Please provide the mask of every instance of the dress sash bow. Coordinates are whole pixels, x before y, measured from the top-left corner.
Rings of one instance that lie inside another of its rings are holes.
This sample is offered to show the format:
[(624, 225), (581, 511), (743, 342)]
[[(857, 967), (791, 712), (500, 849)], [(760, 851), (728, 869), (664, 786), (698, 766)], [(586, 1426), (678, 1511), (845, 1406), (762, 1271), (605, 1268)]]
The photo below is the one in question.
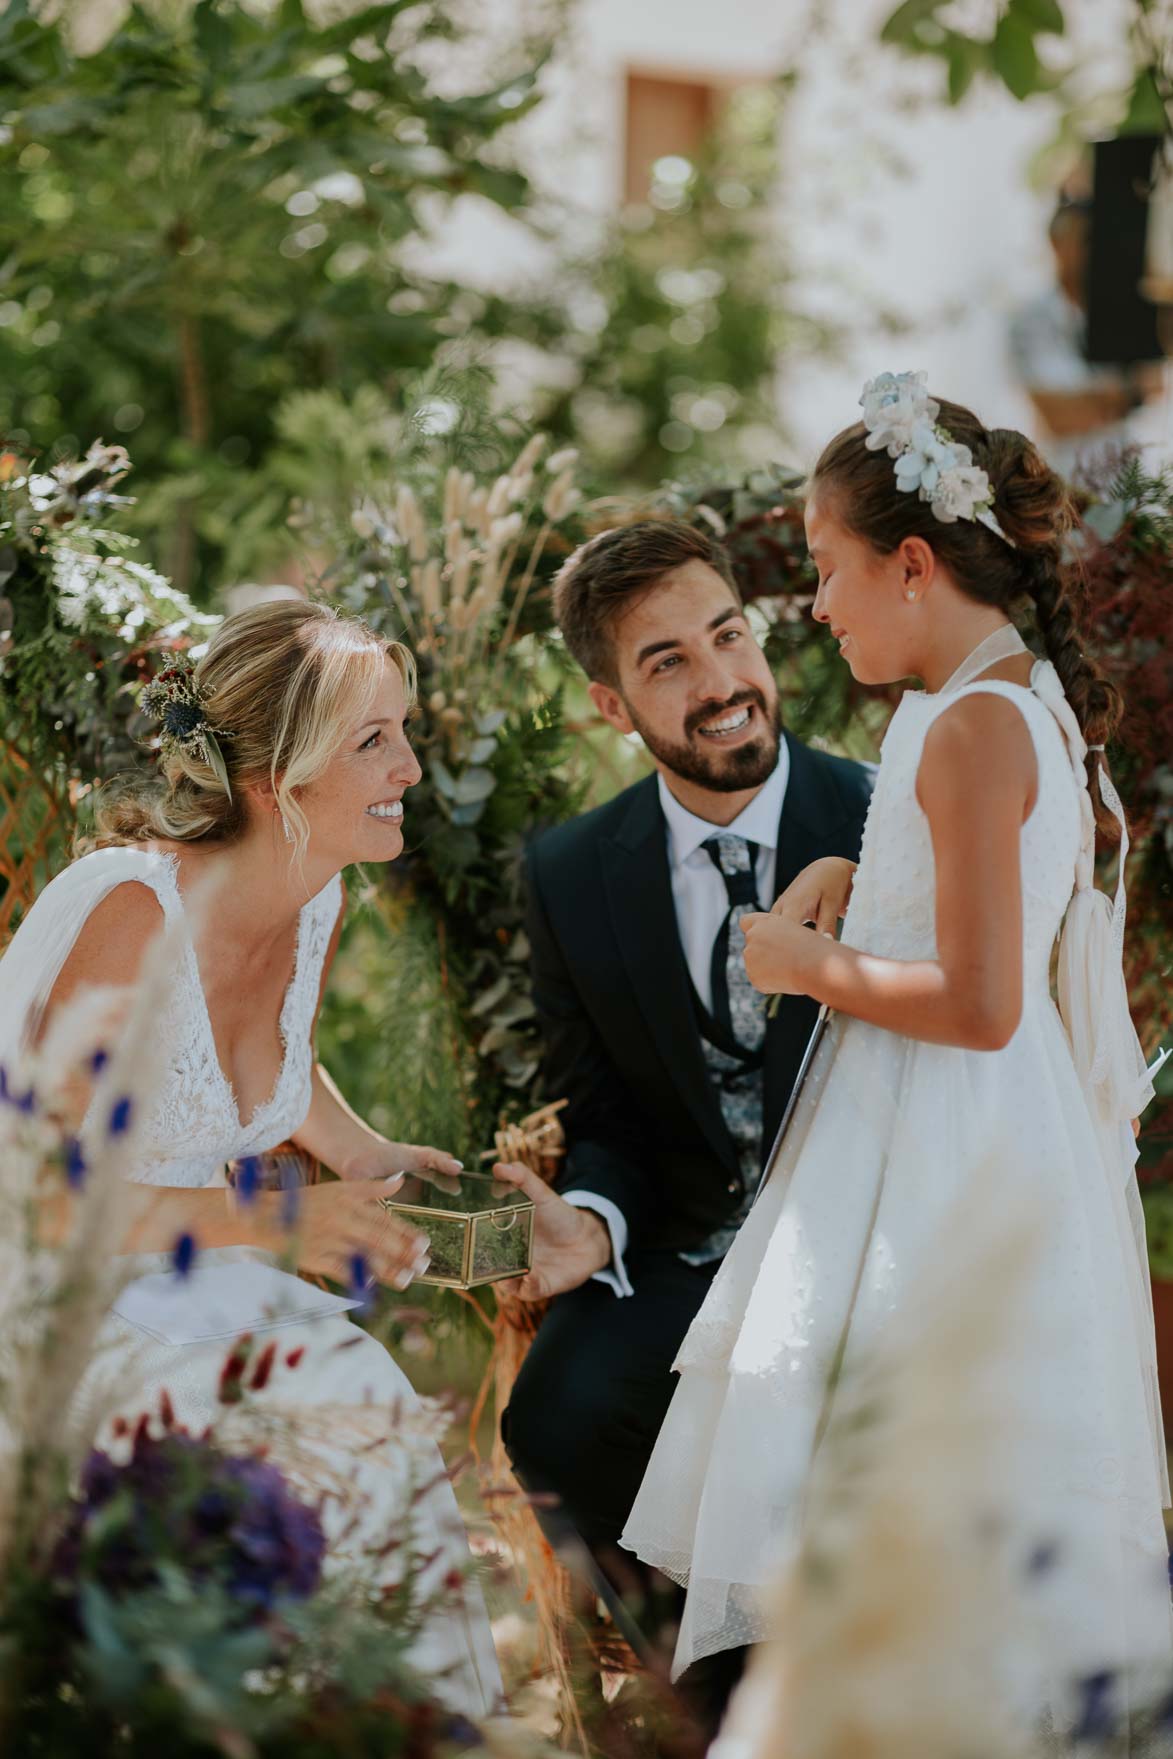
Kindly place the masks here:
[(1075, 892), (1067, 912), (1060, 943), (1058, 970), (1059, 1007), (1081, 1082), (1105, 1129), (1109, 1132), (1137, 1117), (1154, 1094), (1130, 1012), (1122, 962), (1126, 913), (1125, 870), (1130, 842), (1121, 801), (1102, 763), (1097, 765), (1097, 781), (1103, 800), (1120, 825), (1121, 837), (1117, 884), (1113, 899), (1098, 890), (1094, 882), (1095, 822), (1086, 769), (1087, 745), (1054, 666), (1046, 660), (1035, 663), (1031, 681), (1035, 695), (1051, 712), (1063, 736), (1078, 791), (1081, 819), (1081, 844), (1077, 863)]

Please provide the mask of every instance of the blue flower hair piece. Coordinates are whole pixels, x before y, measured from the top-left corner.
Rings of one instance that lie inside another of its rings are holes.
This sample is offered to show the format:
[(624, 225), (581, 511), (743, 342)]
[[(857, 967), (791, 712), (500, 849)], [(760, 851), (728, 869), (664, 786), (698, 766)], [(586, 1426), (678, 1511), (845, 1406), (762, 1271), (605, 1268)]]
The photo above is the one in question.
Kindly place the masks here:
[(901, 493), (917, 493), (942, 523), (954, 523), (959, 519), (981, 523), (1014, 548), (993, 512), (993, 494), (987, 472), (973, 462), (971, 449), (959, 443), (937, 421), (941, 406), (927, 394), (925, 372), (896, 374), (884, 373), (866, 383), (860, 399), (867, 436), (864, 444), (870, 450), (884, 449), (895, 462), (896, 487)]
[(214, 729), (208, 718), (204, 694), (196, 677), (193, 663), (185, 656), (179, 655), (143, 689), (140, 699), (141, 711), (160, 723), (159, 748), (165, 756), (180, 751), (210, 765), (228, 798), (232, 797), (231, 785), (219, 740), (226, 735), (223, 729)]

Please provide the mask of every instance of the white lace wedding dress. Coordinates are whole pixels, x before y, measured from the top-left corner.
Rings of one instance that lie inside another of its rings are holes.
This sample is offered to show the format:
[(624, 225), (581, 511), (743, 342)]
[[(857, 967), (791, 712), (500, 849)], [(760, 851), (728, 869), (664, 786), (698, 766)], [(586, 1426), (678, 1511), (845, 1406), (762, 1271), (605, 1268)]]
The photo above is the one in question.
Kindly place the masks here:
[[(306, 1316), (265, 1328), (279, 1343), (276, 1371), (258, 1402), (296, 1408), (305, 1414), (306, 1458), (316, 1462), (317, 1487), (329, 1493), (323, 1510), (328, 1535), (356, 1553), (410, 1530), (413, 1547), (426, 1563), (417, 1580), (426, 1594), (469, 1566), (467, 1535), (436, 1444), (412, 1417), (419, 1405), (409, 1382), (383, 1348), (337, 1310), (314, 1316), (312, 1309), (338, 1307), (299, 1278), (276, 1271), (264, 1254), (240, 1247), (201, 1253), (189, 1285), (180, 1284), (167, 1257), (141, 1256), (142, 1279), (124, 1292), (117, 1307), (142, 1319), (139, 1325), (113, 1315), (108, 1339), (127, 1361), (127, 1384), (135, 1389), (128, 1416), (159, 1408), (159, 1394), (166, 1388), (179, 1423), (198, 1433), (224, 1411), (216, 1395), (230, 1339), (249, 1324), (257, 1303), (245, 1291), (261, 1263), (270, 1307)], [(220, 1066), (172, 855), (123, 846), (88, 854), (56, 877), (37, 899), (0, 963), (0, 1061), (16, 1055), (28, 1023), (47, 996), (87, 916), (120, 883), (141, 883), (157, 896), (166, 928), (177, 928), (181, 955), (159, 1030), (166, 1047), (165, 1076), (136, 1135), (140, 1156), (129, 1177), (152, 1185), (194, 1188), (222, 1183), (225, 1162), (268, 1150), (295, 1132), (308, 1113), (313, 1062), (312, 1036), (324, 960), (342, 901), (337, 877), (301, 910), (294, 969), (280, 1016), (284, 1056), (272, 1094), (244, 1123), (234, 1093)], [(472, 1579), (446, 1592), (443, 1612), (427, 1619), (411, 1655), (451, 1708), (476, 1718), (500, 1708), (502, 1686), (481, 1590)], [(310, 1421), (315, 1406), (336, 1419), (340, 1407), (365, 1408), (378, 1429), (402, 1428), (393, 1445), (374, 1449), (357, 1432), (350, 1442)], [(300, 1347), (305, 1353), (293, 1369), (285, 1359)], [(200, 1341), (159, 1341), (187, 1332)]]
[[(704, 1655), (765, 1636), (760, 1591), (775, 1580), (801, 1528), (804, 1485), (833, 1401), (836, 1363), (853, 1364), (898, 1308), (925, 1263), (964, 1252), (947, 1220), (977, 1181), (992, 1212), (1019, 1213), (1023, 1189), (1037, 1194), (1045, 1211), (1045, 1243), (1030, 1296), (1033, 1320), (1053, 1345), (1006, 1359), (1000, 1370), (1005, 1419), (1044, 1437), (1040, 1465), (1007, 1512), (1028, 1533), (1063, 1547), (1065, 1596), (1030, 1662), (1037, 1709), (1053, 1713), (1061, 1683), (1082, 1670), (1173, 1662), (1162, 1511), (1168, 1492), (1157, 1394), (1150, 1297), (1129, 1119), (1152, 1094), (1127, 1013), (1118, 958), (1123, 915), (1090, 889), (1092, 835), (1081, 736), (1053, 668), (1039, 663), (1028, 688), (995, 681), (967, 685), (1013, 703), (1027, 724), (1038, 762), (1038, 801), (1022, 832), (1024, 1003), (1020, 1028), (1005, 1049), (985, 1053), (924, 1043), (845, 1017), (833, 1016), (768, 1179), (679, 1352), (680, 1380), (622, 1542), (688, 1588), (674, 1671)], [(907, 693), (888, 730), (843, 940), (849, 946), (905, 962), (936, 957), (934, 861), (927, 821), (915, 793), (926, 733), (960, 692), (955, 681), (940, 694)], [(1071, 940), (1061, 959), (1072, 1038), (1051, 999), (1050, 956), (1078, 879)]]

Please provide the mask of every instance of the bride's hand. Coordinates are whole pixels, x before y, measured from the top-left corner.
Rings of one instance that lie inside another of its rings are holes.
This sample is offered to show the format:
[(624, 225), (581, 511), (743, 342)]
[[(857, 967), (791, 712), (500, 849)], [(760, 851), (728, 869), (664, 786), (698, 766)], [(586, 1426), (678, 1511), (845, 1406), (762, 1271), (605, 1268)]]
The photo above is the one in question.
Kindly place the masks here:
[(845, 915), (849, 904), (857, 864), (844, 858), (827, 857), (810, 864), (775, 901), (771, 913), (796, 926), (812, 924), (819, 933), (835, 935), (838, 919)]
[(739, 919), (746, 937), (745, 956), (746, 970), (754, 987), (766, 994), (799, 995), (808, 993), (804, 974), (814, 935), (812, 930), (772, 913), (750, 913)]
[(366, 1147), (337, 1169), (340, 1178), (348, 1182), (385, 1178), (399, 1174), (422, 1174), (440, 1189), (454, 1193), (460, 1189), (459, 1176), (463, 1170), (463, 1164), (447, 1152), (427, 1146), (419, 1146), (380, 1140)]
[(351, 1282), (355, 1260), (361, 1258), (371, 1279), (403, 1290), (428, 1266), (428, 1237), (383, 1207), (382, 1199), (395, 1194), (402, 1186), (402, 1178), (384, 1178), (378, 1181), (332, 1181), (302, 1189), (295, 1228), (298, 1264), (304, 1270), (345, 1283)]

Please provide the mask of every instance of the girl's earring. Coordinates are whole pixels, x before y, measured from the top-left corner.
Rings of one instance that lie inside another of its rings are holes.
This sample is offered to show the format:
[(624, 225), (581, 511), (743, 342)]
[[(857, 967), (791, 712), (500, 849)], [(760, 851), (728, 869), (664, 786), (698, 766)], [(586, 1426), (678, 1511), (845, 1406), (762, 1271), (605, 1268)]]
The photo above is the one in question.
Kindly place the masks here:
[(915, 589), (907, 589), (905, 595), (907, 600), (915, 603), (917, 596)]
[(281, 811), (280, 818), (285, 839), (289, 844), (293, 844), (295, 840), (293, 831), (285, 814)]

